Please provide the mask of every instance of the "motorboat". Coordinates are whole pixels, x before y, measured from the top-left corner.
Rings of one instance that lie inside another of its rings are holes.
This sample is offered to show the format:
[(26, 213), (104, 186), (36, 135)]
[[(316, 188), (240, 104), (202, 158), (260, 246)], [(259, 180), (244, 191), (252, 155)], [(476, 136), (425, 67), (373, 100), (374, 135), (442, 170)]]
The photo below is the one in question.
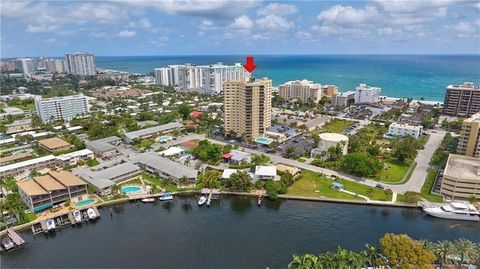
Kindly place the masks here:
[(141, 200), (143, 203), (151, 203), (155, 201), (155, 199), (153, 198), (145, 198)]
[(12, 240), (8, 237), (5, 237), (1, 239), (1, 244), (4, 250), (7, 251), (12, 249), (16, 246), (15, 245)]
[(430, 207), (426, 207), (422, 210), (427, 214), (434, 217), (440, 218), (460, 220), (480, 221), (480, 212), (472, 205), (468, 203), (462, 202), (451, 202), (451, 203)]
[(160, 202), (161, 201), (164, 201), (173, 200), (174, 198), (172, 194), (168, 192), (166, 193), (165, 193), (159, 197)]
[(73, 213), (73, 216), (76, 223), (78, 223), (82, 222), (82, 219), (81, 214), (79, 210), (75, 210)]
[(198, 205), (201, 206), (207, 201), (207, 197), (202, 195), (202, 197), (201, 195), (198, 201)]
[(48, 232), (53, 231), (56, 227), (56, 225), (54, 219), (48, 219), (46, 223), (47, 229)]
[(87, 211), (88, 218), (91, 220), (93, 220), (97, 218), (97, 215), (93, 209), (94, 208), (88, 208)]

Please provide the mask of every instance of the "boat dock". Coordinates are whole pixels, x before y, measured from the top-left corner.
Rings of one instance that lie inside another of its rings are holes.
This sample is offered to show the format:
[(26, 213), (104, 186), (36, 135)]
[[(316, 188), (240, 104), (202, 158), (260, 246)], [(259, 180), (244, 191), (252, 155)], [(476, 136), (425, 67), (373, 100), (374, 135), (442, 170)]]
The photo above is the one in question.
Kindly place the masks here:
[(213, 200), (220, 199), (221, 191), (218, 189), (211, 189), (205, 188), (200, 191), (200, 192), (202, 195), (206, 195), (207, 197), (207, 201), (206, 203), (208, 207), (211, 205), (211, 201)]
[[(7, 228), (5, 236), (6, 237), (2, 239), (2, 245), (0, 245), (0, 251), (8, 251), (13, 250), (24, 245), (26, 242), (23, 238), (12, 229), (11, 228)], [(7, 240), (8, 243), (8, 238), (11, 242), (11, 245), (6, 245), (3, 243), (5, 238)]]
[[(78, 224), (75, 220), (72, 212), (68, 212), (64, 213), (61, 213), (48, 218), (39, 219), (39, 220), (31, 225), (31, 229), (33, 234), (35, 235), (43, 233), (48, 233), (48, 229), (47, 222), (49, 220), (53, 220), (55, 224), (55, 229), (59, 229), (63, 227), (69, 225), (67, 226)], [(81, 216), (81, 222), (88, 221), (88, 216), (86, 212), (89, 208), (92, 208), (99, 218), (100, 214), (96, 206), (92, 207), (87, 207), (79, 209)]]

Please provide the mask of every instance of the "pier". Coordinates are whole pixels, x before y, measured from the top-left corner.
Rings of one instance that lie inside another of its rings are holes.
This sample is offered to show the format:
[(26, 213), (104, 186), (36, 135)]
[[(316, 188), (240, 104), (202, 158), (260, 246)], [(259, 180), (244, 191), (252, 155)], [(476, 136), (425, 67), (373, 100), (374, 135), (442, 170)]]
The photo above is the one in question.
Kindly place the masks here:
[(205, 188), (200, 191), (200, 192), (202, 195), (206, 195), (207, 197), (207, 201), (206, 203), (209, 208), (211, 204), (211, 201), (216, 199), (220, 199), (221, 191), (218, 189), (213, 189)]
[[(65, 227), (63, 226), (68, 226), (72, 225), (79, 224), (79, 222), (75, 221), (72, 211), (67, 212), (59, 213), (58, 214), (40, 219), (35, 222), (31, 224), (31, 230), (34, 235), (44, 233), (48, 233), (47, 221), (51, 219), (55, 222), (55, 229), (59, 229)], [(82, 208), (76, 210), (80, 211), (81, 217), (81, 222), (85, 222), (89, 219), (86, 211), (90, 208), (92, 208), (97, 216), (100, 217), (100, 214), (96, 206), (92, 207), (87, 207)]]

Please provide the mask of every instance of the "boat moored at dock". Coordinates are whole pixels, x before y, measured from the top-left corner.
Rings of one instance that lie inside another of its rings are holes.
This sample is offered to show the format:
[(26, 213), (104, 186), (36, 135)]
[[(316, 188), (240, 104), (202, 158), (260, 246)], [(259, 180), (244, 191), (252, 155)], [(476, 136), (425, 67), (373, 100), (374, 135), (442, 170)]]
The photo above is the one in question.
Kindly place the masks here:
[(158, 198), (161, 201), (166, 201), (173, 200), (174, 198), (174, 196), (169, 192), (167, 192), (165, 193)]
[(201, 206), (207, 201), (207, 197), (202, 195), (202, 197), (201, 195), (198, 201), (198, 205)]
[(97, 215), (94, 209), (92, 208), (88, 208), (87, 211), (88, 218), (91, 220), (95, 220), (97, 217)]
[(472, 221), (480, 221), (480, 213), (473, 205), (463, 202), (450, 202), (452, 203), (435, 206), (428, 207), (424, 207), (423, 210), (428, 215), (439, 218), (459, 220)]
[(73, 213), (74, 219), (76, 223), (80, 223), (82, 222), (82, 218), (81, 214), (79, 210), (75, 210)]
[(46, 222), (46, 224), (47, 232), (51, 232), (55, 230), (56, 228), (55, 220), (53, 219), (48, 219)]
[(145, 198), (141, 200), (143, 203), (151, 203), (155, 201), (155, 199), (153, 198)]

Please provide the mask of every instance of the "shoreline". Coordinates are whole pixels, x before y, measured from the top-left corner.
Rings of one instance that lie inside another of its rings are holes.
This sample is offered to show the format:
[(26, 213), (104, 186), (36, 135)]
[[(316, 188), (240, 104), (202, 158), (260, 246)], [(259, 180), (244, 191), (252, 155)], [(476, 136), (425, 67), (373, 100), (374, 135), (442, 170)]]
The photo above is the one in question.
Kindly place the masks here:
[[(278, 199), (290, 200), (303, 201), (330, 203), (346, 204), (364, 206), (378, 206), (398, 208), (419, 208), (419, 206), (415, 204), (402, 203), (396, 202), (395, 203), (389, 202), (377, 202), (373, 203), (365, 201), (359, 200), (335, 199), (336, 198), (318, 197), (320, 198), (312, 197), (297, 196), (287, 195), (278, 195)], [(132, 201), (136, 201), (139, 199), (119, 198), (121, 199), (112, 200), (84, 207), (81, 209), (85, 209), (94, 206), (100, 208), (107, 207)], [(9, 228), (15, 231), (24, 231), (30, 228), (31, 226), (40, 222), (40, 219), (36, 219), (36, 220), (16, 226)], [(239, 196), (250, 197), (254, 198), (259, 196), (257, 194), (241, 192), (235, 192), (223, 191), (220, 193), (226, 195)], [(196, 191), (187, 191), (183, 192), (172, 192), (173, 195), (178, 196), (192, 196), (200, 192)], [(5, 230), (0, 232), (0, 236), (3, 236), (8, 232)], [(78, 208), (73, 209), (78, 211)], [(73, 213), (73, 210), (69, 211)]]

